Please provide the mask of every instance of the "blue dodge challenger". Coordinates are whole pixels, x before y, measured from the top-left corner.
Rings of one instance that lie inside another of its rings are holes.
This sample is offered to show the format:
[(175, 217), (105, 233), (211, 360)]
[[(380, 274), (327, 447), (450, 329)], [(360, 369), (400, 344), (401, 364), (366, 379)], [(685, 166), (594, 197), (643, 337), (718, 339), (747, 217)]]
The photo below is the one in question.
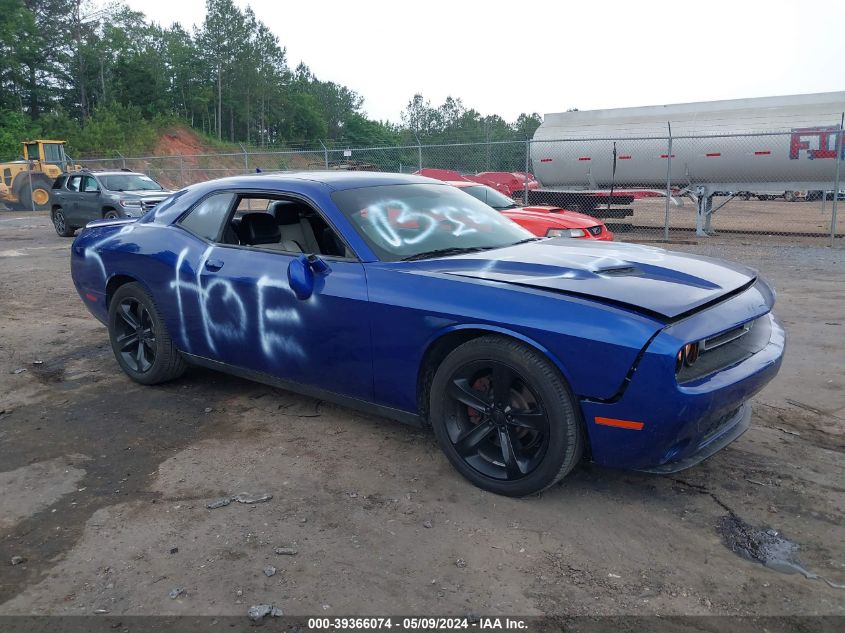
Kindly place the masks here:
[(79, 294), (91, 313), (106, 325), (117, 362), (130, 379), (149, 385), (175, 379), (192, 364), (216, 369), (410, 423), (430, 425), (448, 459), (463, 476), (484, 489), (513, 497), (535, 493), (559, 481), (583, 458), (610, 466), (667, 474), (696, 464), (739, 437), (750, 426), (750, 398), (777, 374), (785, 348), (784, 330), (772, 313), (773, 291), (751, 268), (645, 246), (537, 238), (475, 198), (451, 186), (421, 177), (391, 174), (319, 172), (238, 177), (202, 183), (180, 191), (141, 218), (91, 222), (72, 244), (72, 276)]

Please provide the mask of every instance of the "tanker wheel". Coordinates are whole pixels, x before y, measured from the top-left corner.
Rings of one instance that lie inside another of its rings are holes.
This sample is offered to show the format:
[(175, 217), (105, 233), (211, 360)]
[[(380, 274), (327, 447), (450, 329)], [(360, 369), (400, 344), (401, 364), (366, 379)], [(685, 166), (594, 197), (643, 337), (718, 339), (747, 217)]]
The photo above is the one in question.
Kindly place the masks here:
[(50, 197), (51, 184), (48, 179), (42, 176), (32, 176), (31, 189), (28, 176), (24, 181), (19, 191), (19, 200), (24, 209), (39, 211), (45, 211), (50, 209), (51, 195)]
[(797, 198), (796, 192), (792, 191), (787, 191), (784, 195), (784, 200), (787, 202), (794, 202), (798, 199)]

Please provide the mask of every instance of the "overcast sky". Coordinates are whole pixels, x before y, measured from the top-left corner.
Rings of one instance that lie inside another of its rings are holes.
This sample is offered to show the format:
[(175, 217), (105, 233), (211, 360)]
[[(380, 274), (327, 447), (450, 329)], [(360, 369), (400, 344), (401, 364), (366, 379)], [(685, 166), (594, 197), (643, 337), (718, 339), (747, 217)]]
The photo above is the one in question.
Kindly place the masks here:
[[(344, 84), (363, 96), (369, 117), (395, 121), (414, 93), (420, 92), (436, 106), (450, 94), (484, 114), (498, 114), (512, 122), (520, 112), (559, 112), (569, 108), (592, 109), (845, 90), (845, 0), (745, 0), (671, 1), (535, 0), (528, 2), (489, 0), (356, 1), (302, 0), (234, 0), (241, 8), (249, 5), (280, 39), (292, 68), (303, 60), (319, 78)], [(206, 0), (127, 0), (128, 5), (165, 26), (177, 20), (186, 27), (203, 21)]]

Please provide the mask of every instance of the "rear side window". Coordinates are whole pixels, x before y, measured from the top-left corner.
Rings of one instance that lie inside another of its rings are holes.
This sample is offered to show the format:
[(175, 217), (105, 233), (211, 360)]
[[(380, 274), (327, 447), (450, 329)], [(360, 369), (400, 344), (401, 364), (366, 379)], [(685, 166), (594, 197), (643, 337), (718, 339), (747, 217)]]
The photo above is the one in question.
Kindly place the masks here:
[(66, 176), (59, 176), (54, 182), (54, 183), (52, 187), (54, 189), (61, 189), (63, 186), (66, 179)]
[(205, 199), (192, 209), (185, 218), (180, 221), (181, 226), (198, 236), (209, 241), (219, 241), (223, 225), (227, 218), (235, 196), (231, 193), (219, 193)]

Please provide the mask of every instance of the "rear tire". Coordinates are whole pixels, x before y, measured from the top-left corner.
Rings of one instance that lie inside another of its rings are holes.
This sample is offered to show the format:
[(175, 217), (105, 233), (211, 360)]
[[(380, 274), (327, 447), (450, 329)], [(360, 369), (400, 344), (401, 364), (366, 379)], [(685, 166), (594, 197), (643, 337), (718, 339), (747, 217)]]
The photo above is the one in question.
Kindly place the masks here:
[(478, 487), (502, 495), (517, 497), (538, 493), (564, 478), (580, 460), (584, 449), (583, 427), (574, 397), (557, 369), (539, 352), (520, 343), (500, 336), (482, 336), (459, 346), (444, 359), (436, 371), (429, 392), (430, 421), (439, 444), (453, 466), (466, 478)]
[(116, 211), (112, 209), (107, 209), (109, 210), (104, 211), (103, 216), (104, 219), (117, 219), (120, 217)]
[(158, 311), (152, 298), (141, 284), (133, 282), (120, 286), (111, 299), (109, 307), (108, 327), (111, 345), (118, 364), (131, 379), (141, 384), (148, 385), (158, 384), (172, 380), (182, 375), (186, 369), (186, 364), (180, 353), (176, 348)]
[(68, 225), (62, 208), (58, 207), (52, 211), (51, 216), (52, 221), (57, 234), (62, 237), (72, 237), (75, 232), (75, 228)]

